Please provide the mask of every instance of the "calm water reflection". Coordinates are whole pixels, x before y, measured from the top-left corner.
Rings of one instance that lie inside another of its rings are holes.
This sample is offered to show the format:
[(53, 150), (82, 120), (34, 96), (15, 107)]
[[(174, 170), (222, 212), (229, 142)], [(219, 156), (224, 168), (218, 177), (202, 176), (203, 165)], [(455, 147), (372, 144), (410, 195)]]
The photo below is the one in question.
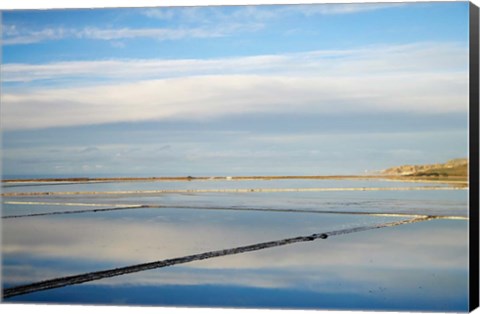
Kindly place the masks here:
[[(294, 308), (466, 311), (468, 303), (468, 220), (435, 220), (333, 237), (328, 239), (201, 261), (15, 297), (6, 301), (13, 302), (81, 303)], [(400, 220), (405, 218), (377, 216), (254, 211), (210, 210), (194, 208), (213, 206), (230, 208), (243, 207), (423, 213), (438, 213), (461, 216), (467, 216), (467, 191), (411, 191), (266, 193), (172, 194), (148, 197), (130, 196), (65, 197), (5, 198), (4, 202), (18, 201), (67, 202), (109, 204), (184, 204), (193, 208), (146, 208), (117, 211), (8, 219), (3, 220), (3, 285), (7, 287), (63, 276), (170, 258), (314, 233)], [(86, 206), (61, 206), (6, 204), (3, 214), (82, 209)], [(125, 190), (134, 187), (123, 184), (112, 189)]]

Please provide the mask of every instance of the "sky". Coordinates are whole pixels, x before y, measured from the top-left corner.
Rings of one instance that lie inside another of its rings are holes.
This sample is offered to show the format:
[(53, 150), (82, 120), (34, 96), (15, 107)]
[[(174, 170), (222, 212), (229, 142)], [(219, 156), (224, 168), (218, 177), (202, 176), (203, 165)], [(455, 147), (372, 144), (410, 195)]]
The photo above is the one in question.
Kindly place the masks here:
[(238, 6), (2, 11), (1, 125), (3, 177), (269, 175), (363, 174), (397, 165), (442, 162), (452, 158), (467, 157), (468, 147), (468, 2), (432, 2), (428, 3), (394, 3)]

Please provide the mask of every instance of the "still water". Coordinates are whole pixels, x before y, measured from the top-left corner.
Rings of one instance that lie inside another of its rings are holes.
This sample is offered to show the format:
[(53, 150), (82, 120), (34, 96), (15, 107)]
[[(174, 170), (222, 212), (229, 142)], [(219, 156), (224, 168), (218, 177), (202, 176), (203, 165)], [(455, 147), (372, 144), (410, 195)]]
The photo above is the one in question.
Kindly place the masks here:
[[(3, 284), (4, 288), (65, 276), (113, 268), (299, 236), (409, 219), (403, 216), (376, 216), (362, 213), (418, 214), (452, 216), (457, 219), (438, 219), (330, 237), (326, 239), (199, 261), (17, 296), (4, 300), (10, 302), (199, 306), (388, 310), (466, 311), (468, 307), (468, 190), (285, 192), (265, 193), (166, 193), (151, 195), (56, 195), (3, 197), (2, 216), (107, 208), (129, 205), (159, 205), (151, 208), (135, 208), (97, 212), (87, 212), (2, 219), (3, 241)], [(152, 182), (17, 186), (4, 187), (2, 192), (47, 191), (113, 191), (169, 189), (348, 187), (385, 187), (422, 186), (434, 184), (383, 181), (339, 180), (259, 180), (249, 181)]]

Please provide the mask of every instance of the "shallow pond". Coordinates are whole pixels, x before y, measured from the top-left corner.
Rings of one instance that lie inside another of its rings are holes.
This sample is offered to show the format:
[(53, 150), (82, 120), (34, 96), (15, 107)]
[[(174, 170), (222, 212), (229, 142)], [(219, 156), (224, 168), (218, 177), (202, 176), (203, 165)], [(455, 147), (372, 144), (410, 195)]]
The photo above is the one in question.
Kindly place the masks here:
[[(244, 307), (389, 310), (466, 311), (468, 304), (468, 225), (467, 190), (288, 192), (261, 193), (167, 193), (155, 195), (55, 195), (3, 198), (3, 216), (76, 211), (83, 212), (3, 219), (3, 282), (4, 288), (60, 277), (207, 252), (293, 237), (405, 220), (412, 214), (454, 216), (458, 219), (438, 219), (335, 236), (319, 240), (204, 260), (17, 296), (4, 300), (8, 302), (37, 302), (60, 303)], [(303, 187), (389, 187), (419, 185), (415, 183), (378, 181), (269, 180), (253, 181), (195, 182), (195, 188), (264, 187), (296, 188)], [(156, 183), (110, 183), (106, 184), (51, 185), (35, 187), (35, 191), (157, 190)], [(84, 210), (148, 204), (152, 208), (135, 208), (93, 212)], [(191, 182), (174, 182), (170, 188), (186, 188)], [(25, 187), (10, 187), (3, 192), (25, 191)], [(399, 216), (375, 216), (371, 213), (403, 214)]]

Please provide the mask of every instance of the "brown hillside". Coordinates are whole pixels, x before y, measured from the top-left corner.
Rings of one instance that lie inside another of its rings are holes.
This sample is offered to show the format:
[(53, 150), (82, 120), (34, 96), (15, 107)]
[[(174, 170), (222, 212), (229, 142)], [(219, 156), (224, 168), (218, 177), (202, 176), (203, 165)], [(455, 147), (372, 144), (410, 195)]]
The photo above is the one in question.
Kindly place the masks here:
[(437, 177), (466, 177), (468, 174), (468, 159), (464, 158), (459, 158), (457, 159), (453, 159), (445, 163), (430, 164), (422, 165), (404, 165), (396, 167), (389, 168), (381, 172), (385, 175), (406, 176)]

